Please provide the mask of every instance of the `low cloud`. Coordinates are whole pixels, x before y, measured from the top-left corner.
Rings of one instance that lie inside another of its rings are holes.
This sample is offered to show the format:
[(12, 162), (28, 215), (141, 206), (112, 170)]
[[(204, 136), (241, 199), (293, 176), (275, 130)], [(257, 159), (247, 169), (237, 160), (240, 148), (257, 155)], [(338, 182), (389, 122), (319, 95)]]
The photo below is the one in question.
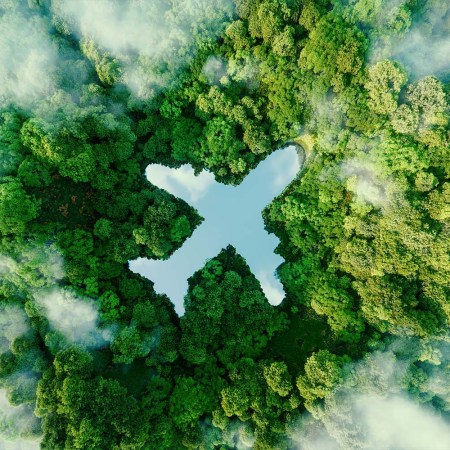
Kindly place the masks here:
[(35, 436), (39, 429), (39, 419), (33, 413), (33, 408), (29, 405), (25, 405), (15, 406), (11, 405), (7, 397), (6, 391), (2, 389), (0, 392), (0, 448), (7, 450), (30, 450), (39, 449), (39, 439), (29, 439)]
[(301, 436), (297, 437), (301, 450), (343, 450), (348, 448), (373, 450), (384, 449), (409, 450), (446, 450), (450, 448), (450, 424), (443, 419), (432, 409), (418, 404), (404, 396), (396, 395), (386, 398), (382, 398), (372, 395), (355, 395), (344, 399), (338, 410), (334, 408), (327, 411), (325, 427), (319, 426), (310, 416), (303, 426), (307, 428)]
[(14, 284), (18, 289), (23, 288), (29, 291), (56, 284), (64, 277), (64, 262), (60, 253), (52, 247), (40, 246), (36, 244), (31, 244), (21, 250), (20, 254), (13, 257), (0, 254), (0, 273), (4, 282)]
[(68, 0), (59, 0), (53, 4), (53, 11), (69, 23), (80, 36), (91, 38), (98, 45), (120, 61), (124, 70), (123, 80), (138, 97), (147, 97), (152, 95), (155, 88), (165, 87), (174, 77), (179, 69), (191, 61), (195, 52), (196, 40), (212, 39), (226, 28), (227, 18), (232, 17), (233, 5), (230, 0), (184, 0), (177, 2), (170, 8), (171, 2), (159, 1), (139, 1), (117, 2), (110, 0), (99, 0), (95, 2), (87, 0), (80, 0), (75, 3)]
[(7, 256), (1, 255), (0, 256), (0, 274), (4, 275), (8, 273), (14, 273), (18, 270), (18, 265), (16, 261), (12, 258)]
[(378, 32), (375, 39), (371, 45), (372, 62), (380, 61), (387, 58), (396, 60), (403, 64), (416, 79), (428, 75), (443, 75), (450, 70), (450, 62), (448, 58), (450, 50), (450, 40), (448, 36), (449, 10), (447, 2), (423, 2), (422, 10), (417, 13), (421, 20), (414, 20), (412, 26), (406, 31), (399, 33), (396, 27), (391, 25), (396, 21), (408, 23), (403, 6), (408, 2), (404, 0), (391, 0), (385, 2), (380, 8), (374, 26), (378, 31), (383, 28), (386, 32)]
[(209, 56), (202, 69), (202, 73), (206, 78), (209, 84), (215, 84), (215, 85), (219, 84), (221, 79), (227, 74), (227, 62), (222, 58), (215, 56)]
[(90, 299), (82, 299), (77, 297), (71, 292), (58, 288), (37, 292), (34, 296), (36, 303), (42, 307), (51, 327), (55, 330), (60, 332), (68, 341), (90, 347), (100, 347), (105, 345), (111, 340), (111, 331), (106, 329), (102, 329), (98, 327), (98, 309), (96, 303)]
[(232, 448), (238, 450), (249, 450), (253, 448), (256, 439), (252, 430), (251, 427), (244, 423), (237, 420), (226, 426), (225, 430), (221, 430), (221, 432), (217, 433), (217, 429), (208, 421), (200, 423), (200, 428), (202, 432), (202, 448), (217, 448), (224, 445), (228, 448)]
[(11, 2), (13, 6), (7, 9), (0, 17), (0, 106), (5, 106), (12, 102), (21, 107), (30, 108), (38, 100), (50, 95), (54, 90), (53, 76), (56, 69), (57, 57), (56, 47), (50, 39), (49, 26), (45, 18), (34, 14), (24, 14), (20, 9), (18, 1), (16, 6)]
[[(442, 450), (450, 448), (450, 423), (441, 416), (439, 412), (429, 405), (419, 403), (418, 398), (414, 399), (408, 395), (407, 388), (411, 373), (411, 365), (417, 358), (402, 359), (397, 357), (393, 351), (389, 350), (383, 352), (377, 351), (368, 355), (362, 362), (354, 362), (346, 367), (346, 377), (344, 381), (321, 406), (315, 408), (312, 415), (305, 415), (294, 428), (291, 437), (299, 450), (331, 450), (358, 449), (372, 450), (385, 449), (408, 450), (421, 450), (425, 449)], [(438, 365), (434, 368), (441, 372), (446, 368)], [(435, 393), (429, 389), (430, 400)]]
[(450, 36), (441, 37), (427, 36), (421, 30), (413, 29), (395, 46), (392, 52), (392, 58), (400, 61), (417, 77), (422, 77), (426, 75), (439, 75), (444, 72), (447, 72), (450, 68), (450, 61), (448, 57), (450, 53)]
[(253, 56), (247, 55), (239, 55), (239, 58), (235, 58), (231, 57), (227, 62), (227, 75), (236, 82), (244, 84), (248, 89), (253, 90), (257, 89), (260, 85), (260, 67), (258, 61)]
[[(16, 289), (22, 290), (24, 295), (32, 296), (37, 304), (42, 308), (42, 312), (47, 318), (51, 327), (62, 334), (68, 341), (91, 347), (98, 347), (107, 344), (111, 338), (111, 330), (100, 329), (97, 325), (99, 315), (97, 306), (94, 300), (86, 298), (79, 298), (73, 293), (58, 286), (64, 275), (64, 262), (62, 256), (52, 247), (41, 247), (31, 244), (14, 258), (0, 254), (0, 273), (5, 283), (10, 283)], [(0, 312), (0, 351), (5, 351), (11, 342), (17, 337), (28, 331), (28, 319), (21, 306), (7, 305)]]
[(40, 440), (31, 440), (19, 439), (12, 441), (2, 440), (0, 439), (1, 450), (40, 450)]
[(346, 180), (348, 189), (355, 194), (360, 201), (366, 202), (378, 208), (385, 206), (388, 200), (388, 196), (386, 188), (386, 180), (382, 180), (378, 174), (378, 171), (376, 167), (372, 162), (355, 159), (344, 161), (341, 166), (340, 175), (341, 180)]
[(0, 353), (7, 352), (10, 348), (10, 344), (17, 338), (27, 333), (29, 330), (28, 318), (23, 310), (19, 306), (6, 304), (6, 306), (0, 305)]
[(204, 170), (200, 174), (195, 175), (194, 170), (191, 166), (187, 164), (175, 169), (158, 164), (152, 164), (147, 167), (146, 172), (147, 179), (153, 184), (181, 198), (190, 203), (195, 203), (207, 194), (208, 191), (215, 181), (213, 174)]
[(450, 448), (450, 424), (444, 421), (434, 410), (417, 404), (405, 397), (397, 396), (390, 398), (382, 399), (372, 396), (360, 396), (354, 403), (354, 413), (360, 417), (364, 427), (367, 431), (367, 440), (372, 443), (371, 448), (389, 448), (415, 450), (422, 450), (426, 448), (444, 450)]

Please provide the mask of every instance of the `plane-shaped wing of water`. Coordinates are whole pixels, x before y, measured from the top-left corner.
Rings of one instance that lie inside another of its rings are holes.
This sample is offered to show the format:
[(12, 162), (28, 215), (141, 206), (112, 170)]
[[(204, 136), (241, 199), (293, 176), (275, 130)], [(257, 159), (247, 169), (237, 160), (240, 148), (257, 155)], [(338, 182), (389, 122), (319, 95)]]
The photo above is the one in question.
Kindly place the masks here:
[(167, 294), (173, 302), (178, 313), (183, 313), (183, 300), (188, 288), (187, 280), (193, 273), (202, 268), (207, 260), (213, 258), (224, 248), (231, 244), (245, 258), (252, 271), (259, 280), (266, 296), (272, 304), (279, 304), (284, 296), (283, 287), (275, 276), (275, 270), (284, 260), (273, 252), (279, 241), (275, 235), (266, 232), (261, 212), (298, 174), (303, 154), (299, 154), (299, 146), (291, 145), (272, 153), (251, 172), (239, 186), (233, 186), (217, 183), (211, 173), (204, 171), (196, 176), (188, 164), (175, 170), (158, 164), (148, 166), (146, 173), (150, 182), (183, 199), (196, 208), (201, 216), (205, 219), (188, 240), (167, 260), (150, 260), (142, 258), (130, 262), (130, 269), (154, 281), (156, 292)]

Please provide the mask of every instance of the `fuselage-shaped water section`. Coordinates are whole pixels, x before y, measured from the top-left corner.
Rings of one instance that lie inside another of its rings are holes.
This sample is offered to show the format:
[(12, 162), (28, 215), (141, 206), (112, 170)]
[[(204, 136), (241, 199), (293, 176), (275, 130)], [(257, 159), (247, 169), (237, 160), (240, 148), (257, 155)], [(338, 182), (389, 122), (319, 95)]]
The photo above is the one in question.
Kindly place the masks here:
[(218, 183), (210, 172), (204, 171), (196, 176), (190, 164), (174, 169), (157, 164), (148, 165), (146, 172), (147, 178), (153, 184), (184, 200), (193, 206), (205, 220), (194, 231), (192, 236), (167, 260), (152, 260), (140, 258), (130, 262), (130, 269), (148, 278), (154, 282), (156, 292), (166, 294), (172, 301), (178, 314), (184, 313), (183, 300), (188, 288), (188, 279), (198, 270), (202, 268), (207, 260), (213, 258), (223, 249), (231, 245), (245, 258), (253, 273), (259, 280), (263, 290), (270, 303), (279, 304), (284, 297), (283, 287), (275, 275), (276, 270), (283, 260), (274, 251), (279, 242), (278, 238), (265, 230), (261, 211), (290, 184), (299, 172), (304, 160), (304, 150), (296, 144), (289, 145), (272, 153), (253, 170), (240, 185), (234, 186)]

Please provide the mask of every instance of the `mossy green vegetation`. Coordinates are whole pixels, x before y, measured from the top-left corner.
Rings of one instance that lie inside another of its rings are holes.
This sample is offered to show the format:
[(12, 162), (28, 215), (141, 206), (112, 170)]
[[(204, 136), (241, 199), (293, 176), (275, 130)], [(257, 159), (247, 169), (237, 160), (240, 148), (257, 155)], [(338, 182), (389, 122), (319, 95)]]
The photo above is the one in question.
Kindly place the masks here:
[[(342, 448), (364, 448), (364, 442), (340, 431), (331, 417), (350, 415), (339, 399), (353, 388), (365, 393), (390, 392), (391, 382), (411, 401), (428, 406), (447, 421), (450, 408), (448, 329), (450, 322), (450, 126), (449, 121), (450, 63), (440, 60), (450, 25), (450, 7), (440, 0), (391, 2), (383, 0), (243, 0), (206, 2), (200, 10), (190, 1), (106, 2), (109, 8), (100, 14), (97, 2), (80, 1), (76, 10), (65, 0), (0, 1), (0, 32), (9, 38), (9, 50), (0, 54), (0, 386), (11, 404), (23, 408), (0, 416), (0, 435), (7, 439), (39, 437), (43, 449), (289, 449), (299, 445), (298, 434), (307, 428), (306, 411), (323, 424)], [(270, 306), (244, 259), (229, 246), (190, 277), (183, 318), (178, 317), (169, 298), (155, 293), (152, 282), (129, 270), (128, 261), (141, 257), (166, 260), (192, 234), (202, 219), (191, 206), (150, 184), (143, 175), (148, 164), (155, 163), (176, 167), (189, 162), (197, 172), (208, 168), (221, 183), (237, 184), (273, 150), (289, 141), (299, 142), (307, 153), (302, 174), (263, 212), (267, 229), (281, 238), (277, 251), (286, 261), (277, 270), (287, 295), (281, 306)], [(401, 367), (401, 376), (386, 381), (376, 369)], [(431, 53), (427, 66), (422, 65), (424, 48)]]

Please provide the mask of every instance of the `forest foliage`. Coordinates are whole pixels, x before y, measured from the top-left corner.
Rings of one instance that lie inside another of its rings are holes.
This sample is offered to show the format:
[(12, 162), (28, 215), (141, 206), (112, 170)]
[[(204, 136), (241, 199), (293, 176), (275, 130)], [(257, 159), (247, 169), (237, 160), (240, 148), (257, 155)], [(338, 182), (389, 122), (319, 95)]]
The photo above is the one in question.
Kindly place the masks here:
[[(191, 1), (102, 2), (109, 5), (98, 27), (93, 19), (100, 4), (80, 0), (77, 11), (65, 0), (0, 1), (0, 34), (16, 37), (6, 44), (14, 49), (0, 58), (0, 165), (0, 384), (15, 412), (0, 414), (0, 434), (7, 439), (38, 438), (43, 449), (198, 449), (221, 448), (290, 449), (298, 445), (294, 431), (307, 412), (329, 425), (336, 389), (346, 390), (351, 383), (369, 391), (352, 368), (360, 360), (373, 369), (377, 354), (405, 363), (401, 384), (410, 397), (449, 418), (450, 388), (433, 386), (438, 365), (448, 363), (450, 311), (450, 127), (449, 118), (450, 67), (438, 59), (450, 21), (450, 7), (439, 0), (393, 2), (382, 0), (243, 0), (206, 2), (201, 12)], [(190, 277), (183, 317), (178, 317), (169, 298), (154, 291), (152, 282), (129, 270), (128, 261), (138, 258), (166, 259), (188, 239), (203, 219), (190, 205), (147, 182), (144, 169), (153, 162), (175, 167), (190, 163), (197, 172), (207, 168), (222, 183), (237, 184), (270, 153), (288, 141), (308, 142), (306, 163), (300, 176), (263, 211), (267, 230), (279, 236), (278, 252), (285, 260), (277, 271), (287, 294), (280, 306), (270, 306), (244, 259), (229, 246)], [(333, 436), (342, 448), (363, 448), (363, 444), (349, 441), (335, 429)], [(424, 47), (433, 52), (426, 71), (420, 63)], [(108, 30), (107, 21), (125, 35), (122, 45)], [(409, 43), (415, 41), (416, 59)]]

